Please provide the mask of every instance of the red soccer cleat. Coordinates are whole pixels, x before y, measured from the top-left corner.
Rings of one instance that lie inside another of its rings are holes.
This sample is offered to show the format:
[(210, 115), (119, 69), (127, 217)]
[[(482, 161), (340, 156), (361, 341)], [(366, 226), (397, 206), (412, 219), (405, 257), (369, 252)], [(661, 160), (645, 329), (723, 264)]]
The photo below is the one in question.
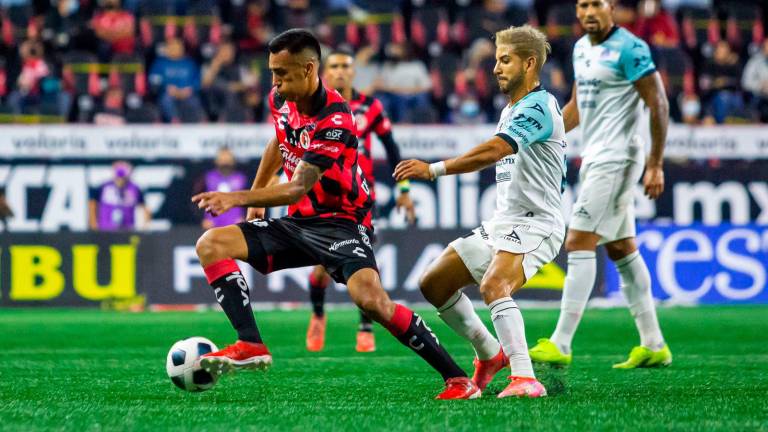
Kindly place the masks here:
[(449, 378), (446, 382), (446, 387), (444, 391), (437, 395), (435, 399), (442, 400), (471, 399), (475, 399), (481, 397), (481, 391), (474, 382), (467, 377), (457, 377), (453, 378)]
[(238, 340), (235, 344), (230, 345), (219, 351), (203, 355), (200, 360), (200, 366), (209, 373), (220, 375), (242, 369), (254, 369), (265, 370), (271, 366), (272, 362), (272, 357), (266, 346), (260, 343), (255, 343)]
[(514, 397), (520, 397), (537, 398), (547, 396), (546, 390), (542, 384), (539, 381), (532, 377), (524, 377), (510, 376), (509, 378), (511, 382), (502, 392), (498, 394), (497, 398)]
[(481, 390), (485, 390), (486, 387), (492, 380), (497, 373), (509, 365), (509, 358), (502, 352), (504, 351), (500, 349), (498, 354), (490, 359), (486, 360), (480, 360), (476, 357), (473, 362), (475, 369), (472, 380)]
[(326, 326), (326, 316), (319, 317), (314, 314), (312, 314), (306, 337), (306, 347), (308, 351), (315, 352), (321, 351), (324, 347)]
[(376, 350), (375, 339), (373, 332), (358, 331), (356, 339), (356, 352), (373, 352)]

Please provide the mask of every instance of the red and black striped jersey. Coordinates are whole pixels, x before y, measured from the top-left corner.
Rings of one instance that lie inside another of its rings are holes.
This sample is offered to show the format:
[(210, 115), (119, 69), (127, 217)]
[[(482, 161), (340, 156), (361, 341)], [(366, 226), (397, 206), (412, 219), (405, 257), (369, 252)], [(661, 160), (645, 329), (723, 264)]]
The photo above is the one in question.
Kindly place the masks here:
[(359, 164), (368, 180), (373, 184), (374, 180), (373, 173), (372, 142), (372, 133), (376, 133), (380, 137), (391, 133), (392, 127), (391, 123), (384, 110), (382, 103), (376, 98), (360, 93), (353, 89), (351, 99), (348, 101), (355, 118), (357, 138), (361, 141), (358, 150), (361, 155)]
[(289, 180), (301, 160), (325, 170), (321, 178), (301, 200), (288, 208), (288, 214), (293, 217), (323, 217), (347, 219), (371, 227), (371, 209), (373, 202), (368, 183), (358, 164), (358, 141), (350, 107), (336, 90), (327, 88), (322, 82), (312, 97), (311, 114), (305, 115), (299, 112), (295, 103), (284, 100), (273, 87), (268, 99), (285, 172)]

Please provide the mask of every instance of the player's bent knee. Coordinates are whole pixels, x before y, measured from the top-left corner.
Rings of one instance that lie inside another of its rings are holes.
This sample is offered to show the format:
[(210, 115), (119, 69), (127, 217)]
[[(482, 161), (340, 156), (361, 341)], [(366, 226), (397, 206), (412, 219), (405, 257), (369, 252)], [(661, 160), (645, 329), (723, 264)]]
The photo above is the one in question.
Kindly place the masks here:
[(200, 260), (204, 265), (212, 263), (219, 260), (228, 258), (226, 255), (226, 246), (222, 240), (218, 229), (212, 229), (205, 232), (198, 240), (196, 244), (196, 252)]

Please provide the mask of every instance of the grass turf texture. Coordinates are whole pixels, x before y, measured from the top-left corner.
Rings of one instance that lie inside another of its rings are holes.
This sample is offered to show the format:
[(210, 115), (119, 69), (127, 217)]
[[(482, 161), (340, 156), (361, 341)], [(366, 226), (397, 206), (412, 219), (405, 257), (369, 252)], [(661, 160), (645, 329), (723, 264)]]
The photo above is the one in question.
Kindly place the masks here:
[[(0, 372), (0, 430), (358, 430), (653, 430), (768, 430), (768, 355), (765, 349), (768, 331), (768, 307), (709, 307), (689, 309), (661, 309), (659, 317), (675, 358), (672, 366), (663, 370), (612, 371), (611, 364), (624, 359), (637, 337), (627, 310), (589, 310), (576, 338), (574, 364), (567, 369), (538, 369), (539, 378), (549, 387), (550, 397), (540, 400), (495, 399), (506, 382), (500, 373), (480, 400), (443, 402), (431, 400), (442, 387), (439, 376), (410, 351), (401, 346), (380, 327), (376, 327), (378, 352), (358, 355), (354, 350), (357, 313), (350, 310), (330, 311), (326, 350), (316, 354), (303, 350), (308, 311), (257, 312), (258, 323), (274, 356), (274, 367), (266, 373), (248, 372), (223, 377), (212, 391), (194, 394), (177, 390), (165, 375), (165, 355), (175, 340), (194, 335), (207, 336), (221, 347), (234, 338), (223, 313), (125, 313), (67, 310), (0, 310), (0, 337), (5, 360)], [(431, 310), (422, 313), (440, 339), (466, 371), (471, 374), (472, 349), (456, 337)], [(553, 310), (525, 310), (529, 345), (553, 329), (558, 312)]]

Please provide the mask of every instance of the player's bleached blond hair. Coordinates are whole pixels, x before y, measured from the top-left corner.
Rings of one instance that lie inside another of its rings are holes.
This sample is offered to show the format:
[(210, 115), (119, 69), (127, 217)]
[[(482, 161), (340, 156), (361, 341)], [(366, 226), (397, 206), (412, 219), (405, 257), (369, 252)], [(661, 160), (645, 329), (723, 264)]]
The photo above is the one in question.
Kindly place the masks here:
[(512, 26), (508, 28), (497, 32), (494, 38), (496, 45), (512, 45), (514, 53), (524, 59), (531, 57), (536, 58), (536, 71), (540, 72), (548, 56), (551, 52), (551, 47), (547, 40), (546, 36), (539, 30), (527, 24), (518, 27)]

